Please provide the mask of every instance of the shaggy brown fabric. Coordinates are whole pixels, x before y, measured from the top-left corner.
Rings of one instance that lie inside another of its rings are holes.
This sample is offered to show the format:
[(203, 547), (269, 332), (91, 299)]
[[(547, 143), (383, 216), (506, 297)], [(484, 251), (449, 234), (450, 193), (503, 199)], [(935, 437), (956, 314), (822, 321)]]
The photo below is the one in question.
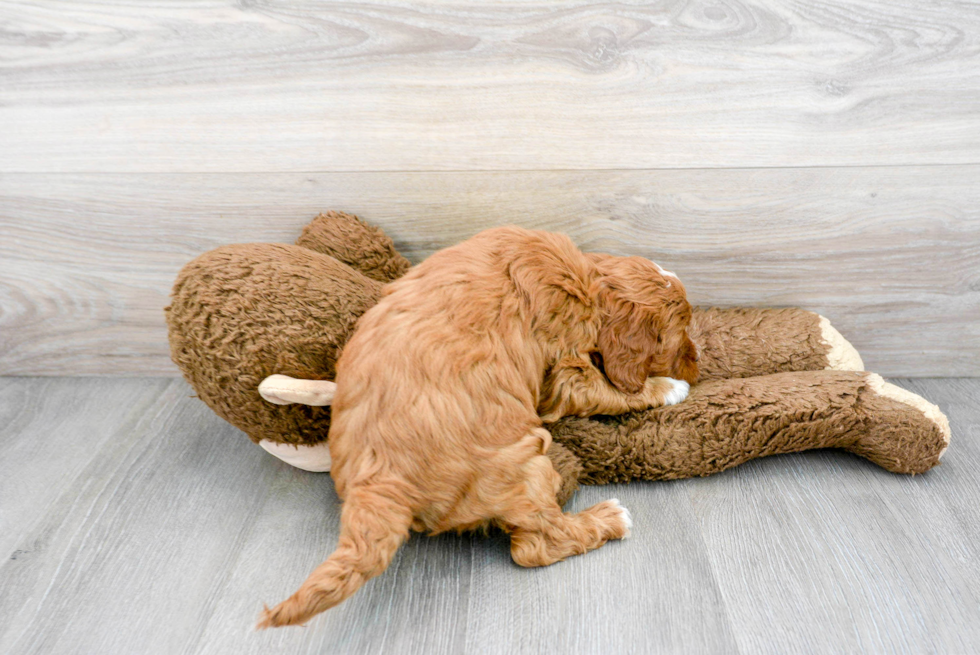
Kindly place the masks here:
[(330, 408), (299, 405), (273, 405), (260, 398), (257, 389), (261, 380), (274, 373), (309, 379), (333, 379), (336, 361), (358, 318), (379, 300), (382, 285), (328, 256), (292, 245), (255, 243), (225, 246), (201, 255), (181, 269), (173, 290), (171, 304), (166, 310), (172, 358), (202, 400), (220, 416), (242, 430), (256, 443), (262, 439), (309, 445), (327, 438)]
[(710, 381), (693, 387), (687, 400), (679, 404), (616, 417), (566, 418), (551, 427), (553, 438), (578, 457), (583, 467), (580, 483), (601, 484), (634, 480), (665, 480), (709, 475), (762, 456), (824, 448), (840, 448), (861, 456), (895, 473), (921, 473), (936, 465), (947, 442), (939, 426), (915, 408), (876, 393), (867, 383), (867, 372), (811, 371), (782, 373), (749, 378)]
[(558, 504), (564, 506), (578, 488), (583, 472), (582, 462), (579, 458), (561, 444), (553, 441), (549, 447), (546, 453), (556, 471), (561, 477), (561, 486), (557, 493)]
[(397, 252), (392, 241), (381, 229), (368, 225), (355, 216), (341, 212), (331, 211), (319, 215), (303, 229), (302, 235), (295, 241), (297, 245), (331, 256), (339, 261), (347, 264), (371, 279), (384, 283), (392, 281), (404, 275), (411, 266), (410, 262)]
[[(656, 480), (708, 475), (760, 456), (818, 448), (844, 448), (898, 473), (919, 473), (935, 465), (945, 442), (938, 426), (913, 407), (877, 394), (868, 386), (866, 373), (825, 371), (828, 361), (817, 314), (796, 309), (695, 309), (690, 333), (701, 350), (702, 381), (680, 405), (613, 417), (567, 418), (551, 427), (555, 441), (548, 454), (564, 482), (558, 496), (563, 503), (581, 482), (595, 484), (641, 479)], [(358, 317), (379, 300), (383, 282), (400, 277), (409, 267), (384, 233), (347, 214), (332, 212), (318, 216), (304, 231), (298, 246), (257, 244), (227, 246), (205, 254), (187, 265), (178, 277), (167, 314), (173, 358), (203, 401), (253, 439), (312, 445), (327, 437), (330, 408), (270, 404), (257, 395), (258, 382), (274, 373), (312, 379), (332, 379), (339, 350), (345, 344)]]
[(695, 308), (689, 330), (692, 338), (701, 350), (700, 368), (702, 381), (732, 378), (741, 378), (788, 371), (824, 370), (828, 365), (827, 354), (831, 348), (822, 339), (818, 315), (798, 308), (774, 309), (748, 308)]

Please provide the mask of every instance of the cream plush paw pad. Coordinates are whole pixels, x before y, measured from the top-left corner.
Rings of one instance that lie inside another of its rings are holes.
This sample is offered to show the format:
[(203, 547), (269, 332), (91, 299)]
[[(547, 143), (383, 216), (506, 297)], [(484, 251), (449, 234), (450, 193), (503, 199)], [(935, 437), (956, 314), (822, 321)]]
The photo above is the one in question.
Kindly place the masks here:
[(259, 385), (258, 390), (263, 399), (276, 405), (300, 404), (312, 406), (322, 406), (331, 405), (337, 385), (333, 381), (298, 379), (279, 374), (274, 374), (264, 379)]
[(262, 440), (258, 443), (262, 448), (272, 455), (286, 463), (303, 470), (313, 472), (329, 472), (331, 467), (331, 458), (327, 442), (321, 442), (315, 445), (295, 445), (267, 440)]
[(861, 371), (865, 370), (863, 362), (859, 353), (830, 322), (826, 317), (819, 316), (819, 325), (822, 340), (829, 348), (827, 355), (828, 364), (826, 368), (830, 370), (840, 370)]

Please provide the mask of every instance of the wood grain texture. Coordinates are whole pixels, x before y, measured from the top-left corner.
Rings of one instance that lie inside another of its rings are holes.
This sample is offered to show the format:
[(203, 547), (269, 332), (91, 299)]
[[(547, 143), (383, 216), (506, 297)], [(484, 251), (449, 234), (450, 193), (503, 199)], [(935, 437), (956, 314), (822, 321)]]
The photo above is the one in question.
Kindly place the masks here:
[[(85, 471), (103, 448), (118, 444), (119, 431), (130, 428), (152, 410), (161, 392), (170, 383), (163, 379), (130, 385), (123, 381), (104, 380), (75, 384), (68, 378), (38, 378), (27, 380), (0, 378), (0, 445), (3, 455), (0, 459), (0, 557), (15, 559), (30, 556), (45, 545), (39, 542), (20, 553), (14, 552), (15, 544)], [(105, 412), (105, 402), (108, 397), (116, 406), (115, 411)]]
[[(741, 653), (827, 652), (952, 653), (976, 651), (978, 635), (964, 626), (980, 625), (980, 552), (975, 509), (978, 489), (974, 473), (980, 462), (980, 414), (974, 401), (980, 391), (980, 380), (897, 380), (940, 405), (949, 415), (953, 439), (940, 467), (919, 477), (892, 475), (859, 458), (829, 451), (752, 462), (715, 478), (716, 484), (692, 487), (692, 501), (719, 584), (737, 634)], [(973, 519), (963, 522), (967, 505)]]
[(65, 0), (58, 2), (2, 2), (0, 171), (68, 172), (482, 170), (745, 167), (980, 163), (980, 5), (974, 2), (828, 0), (820, 3), (752, 0), (592, 3), (579, 0), (521, 3), (405, 2), (386, 4), (312, 2), (170, 3), (151, 5), (137, 1)]
[(487, 227), (509, 223), (569, 233), (584, 249), (648, 256), (683, 276), (693, 302), (708, 305), (800, 306), (826, 315), (862, 353), (869, 369), (888, 375), (980, 375), (980, 166), (746, 170), (439, 173), (219, 174), (210, 175), (0, 174), (0, 374), (87, 375), (173, 374), (161, 312), (178, 269), (198, 254), (228, 242), (292, 241), (314, 214), (331, 208), (352, 211), (389, 232), (402, 252), (416, 262)]
[[(0, 435), (0, 463), (15, 462), (25, 476), (43, 476), (52, 490), (16, 492), (4, 486), (0, 506), (7, 516), (32, 517), (6, 523), (0, 563), (0, 651), (19, 655), (103, 652), (234, 654), (317, 653), (599, 653), (976, 652), (980, 647), (980, 528), (975, 509), (980, 498), (975, 472), (980, 465), (980, 379), (896, 380), (938, 404), (949, 416), (954, 437), (941, 467), (917, 477), (893, 475), (847, 453), (829, 451), (771, 457), (705, 479), (583, 488), (571, 502), (574, 510), (611, 497), (620, 497), (636, 518), (632, 538), (550, 567), (528, 571), (512, 564), (503, 535), (413, 536), (386, 571), (348, 601), (311, 622), (309, 628), (250, 632), (261, 603), (281, 600), (332, 550), (338, 533), (339, 502), (328, 475), (300, 472), (273, 459), (207, 410), (181, 380), (0, 379), (0, 413), (12, 419)], [(50, 438), (70, 450), (72, 441), (92, 443), (92, 452), (79, 463), (71, 457), (25, 458), (25, 444)]]
[[(77, 379), (71, 384), (76, 393), (86, 397), (93, 386), (103, 397), (93, 406), (117, 421), (82, 473), (64, 488), (50, 507), (36, 507), (30, 498), (3, 499), (42, 514), (27, 530), (16, 531), (17, 551), (0, 565), (0, 653), (176, 653), (198, 638), (209, 613), (214, 589), (221, 586), (251, 526), (252, 516), (269, 493), (274, 471), (241, 444), (241, 434), (215, 416), (201, 402), (189, 399), (190, 391), (182, 381)], [(86, 411), (69, 402), (60, 409), (48, 409), (29, 426), (23, 436), (44, 441), (43, 422), (63, 420), (75, 425)], [(136, 420), (125, 402), (134, 388), (155, 398)], [(65, 469), (56, 459), (33, 462), (36, 470)], [(7, 385), (6, 394), (34, 382), (20, 379)], [(81, 430), (68, 428), (69, 436), (82, 440)], [(63, 390), (59, 399), (71, 399)]]
[(594, 553), (595, 557), (576, 557), (554, 566), (528, 571), (511, 564), (506, 547), (481, 557), (471, 578), (470, 609), (467, 619), (466, 652), (518, 653), (728, 653), (737, 652), (737, 626), (731, 623), (685, 489), (680, 485), (639, 483), (583, 488), (567, 507), (575, 512), (610, 498), (619, 498), (634, 516), (634, 527), (628, 540), (608, 544)]

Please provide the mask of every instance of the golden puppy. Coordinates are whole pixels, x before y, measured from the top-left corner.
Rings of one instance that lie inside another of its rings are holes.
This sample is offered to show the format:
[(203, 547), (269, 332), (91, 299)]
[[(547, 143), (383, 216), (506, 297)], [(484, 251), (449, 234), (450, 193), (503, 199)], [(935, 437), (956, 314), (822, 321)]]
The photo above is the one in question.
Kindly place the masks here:
[(329, 443), (335, 486), (343, 501), (338, 548), (289, 599), (261, 615), (259, 627), (299, 624), (348, 598), (368, 579), (382, 572), (411, 530), (436, 533), (495, 524), (510, 534), (513, 561), (523, 566), (544, 566), (626, 536), (631, 523), (628, 512), (613, 499), (576, 514), (564, 514), (555, 500), (560, 478), (545, 455), (551, 436), (541, 425), (567, 415), (617, 414), (681, 401), (697, 378), (696, 349), (686, 331), (692, 313), (680, 280), (646, 259), (585, 255), (564, 235), (506, 227), (488, 230), (460, 244), (437, 253), (386, 288), (384, 298), (363, 316), (338, 362)]

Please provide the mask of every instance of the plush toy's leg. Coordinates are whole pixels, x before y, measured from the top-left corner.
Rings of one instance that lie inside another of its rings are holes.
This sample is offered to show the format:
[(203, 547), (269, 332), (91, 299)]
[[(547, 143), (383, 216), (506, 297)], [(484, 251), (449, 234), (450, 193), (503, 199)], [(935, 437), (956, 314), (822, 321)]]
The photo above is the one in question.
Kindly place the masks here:
[[(737, 377), (748, 377), (786, 371), (821, 370), (863, 370), (864, 366), (856, 349), (822, 316), (796, 308), (778, 309), (736, 308), (729, 309), (695, 308), (690, 334), (700, 348), (702, 380)], [(379, 228), (368, 225), (354, 215), (331, 211), (318, 216), (306, 226), (296, 244), (337, 259), (375, 280), (385, 283), (398, 278), (408, 270), (410, 262), (399, 254), (390, 238)]]
[(951, 438), (947, 420), (937, 407), (924, 399), (883, 381), (879, 376), (862, 372), (814, 371), (705, 382), (693, 387), (687, 400), (680, 404), (616, 417), (566, 418), (550, 427), (554, 439), (577, 456), (583, 469), (581, 482), (590, 485), (639, 479), (658, 480), (710, 475), (757, 457), (822, 448), (840, 448), (855, 453), (895, 473), (921, 473), (938, 464)]
[[(748, 377), (786, 371), (823, 370), (864, 370), (858, 351), (824, 317), (800, 309), (716, 308), (695, 308), (690, 334), (701, 350), (701, 379)], [(385, 283), (398, 278), (408, 270), (410, 263), (397, 252), (391, 239), (380, 229), (366, 224), (354, 215), (332, 211), (318, 216), (305, 227), (297, 245), (331, 256), (375, 280)]]
[(864, 365), (858, 352), (831, 324), (829, 320), (817, 314), (796, 308), (776, 309), (742, 308), (721, 309), (715, 308), (695, 308), (690, 329), (691, 337), (699, 347), (701, 380), (750, 377), (788, 371), (839, 370), (864, 370)]
[(383, 283), (389, 282), (402, 276), (410, 266), (410, 262), (397, 252), (391, 239), (379, 228), (368, 225), (352, 214), (331, 211), (318, 216), (304, 228), (302, 234), (296, 241), (297, 245), (328, 255), (350, 266), (370, 278)]

